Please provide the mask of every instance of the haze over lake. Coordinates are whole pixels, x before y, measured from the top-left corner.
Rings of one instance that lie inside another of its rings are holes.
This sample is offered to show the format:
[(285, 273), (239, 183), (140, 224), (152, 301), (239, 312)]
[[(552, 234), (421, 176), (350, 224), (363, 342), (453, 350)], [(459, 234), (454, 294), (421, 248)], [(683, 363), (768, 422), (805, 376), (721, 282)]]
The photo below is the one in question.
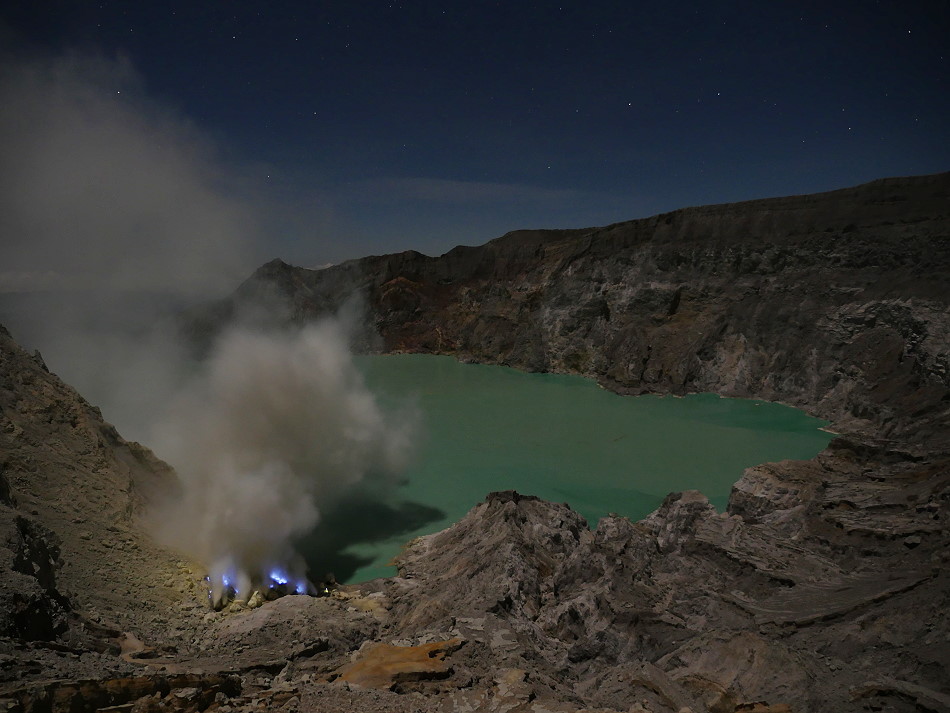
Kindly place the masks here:
[[(320, 566), (337, 567), (340, 580), (359, 581), (395, 573), (387, 563), (410, 538), (447, 528), (492, 491), (510, 489), (569, 505), (595, 526), (600, 518), (612, 512), (637, 521), (655, 509), (669, 492), (698, 488), (721, 510), (725, 505), (732, 485), (748, 466), (770, 461), (811, 458), (826, 446), (831, 436), (820, 429), (828, 423), (784, 405), (703, 394), (683, 398), (648, 396), (624, 397), (606, 391), (591, 380), (576, 376), (524, 373), (507, 367), (463, 364), (450, 357), (423, 355), (359, 356), (358, 362), (369, 386), (386, 409), (411, 408), (420, 420), (421, 445), (404, 483), (389, 496), (387, 508), (355, 507), (328, 517), (321, 532), (303, 544), (309, 558)], [(360, 527), (378, 540), (347, 546), (338, 562), (327, 561), (318, 550), (338, 544)]]

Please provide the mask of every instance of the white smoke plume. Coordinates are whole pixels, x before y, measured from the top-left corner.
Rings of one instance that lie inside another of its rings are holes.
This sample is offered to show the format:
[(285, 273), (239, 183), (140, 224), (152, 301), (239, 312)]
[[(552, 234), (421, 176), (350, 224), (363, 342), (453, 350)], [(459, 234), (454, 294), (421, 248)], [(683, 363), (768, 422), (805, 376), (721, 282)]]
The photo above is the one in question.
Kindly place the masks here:
[(262, 334), (237, 327), (222, 337), (204, 370), (175, 402), (158, 436), (155, 447), (176, 468), (183, 485), (182, 496), (157, 512), (156, 526), (162, 540), (192, 553), (210, 566), (214, 600), (230, 585), (240, 598), (249, 596), (251, 584), (284, 583), (288, 578), (299, 592), (305, 575), (292, 551), (292, 541), (315, 526), (324, 507), (331, 507), (337, 498), (371, 481), (376, 485), (389, 483), (405, 468), (410, 452), (412, 418), (387, 418), (365, 385), (348, 349), (346, 331), (338, 320), (326, 320), (291, 334)]
[(386, 482), (408, 454), (409, 431), (388, 421), (361, 381), (348, 351), (346, 328), (334, 320), (289, 335), (234, 330), (223, 336), (208, 364), (195, 365), (172, 316), (175, 310), (230, 292), (252, 269), (274, 255), (266, 225), (272, 212), (247, 171), (180, 112), (150, 98), (143, 80), (128, 60), (74, 51), (55, 56), (16, 55), (0, 46), (0, 319), (26, 347), (40, 349), (49, 367), (96, 404), (124, 436), (142, 441), (179, 470), (182, 495), (153, 515), (162, 537), (214, 569), (216, 585), (248, 589), (245, 581), (288, 580), (294, 566), (293, 539), (310, 529), (334, 500), (361, 484)]
[(0, 245), (0, 292), (52, 289), (175, 290), (182, 293), (205, 294), (227, 287), (245, 266), (253, 214), (230, 190), (238, 179), (217, 159), (215, 147), (183, 116), (148, 99), (141, 80), (127, 60), (69, 53), (58, 57), (23, 59), (1, 57), (0, 72), (0, 230), (5, 238)]
[(242, 172), (221, 159), (220, 150), (186, 116), (149, 98), (142, 79), (128, 60), (78, 52), (49, 56), (7, 54), (0, 47), (0, 319), (25, 347), (40, 349), (49, 367), (101, 408), (126, 437), (146, 441), (150, 425), (148, 415), (178, 385), (184, 355), (170, 322), (159, 323), (170, 309), (227, 293), (260, 262), (257, 205), (236, 191)]

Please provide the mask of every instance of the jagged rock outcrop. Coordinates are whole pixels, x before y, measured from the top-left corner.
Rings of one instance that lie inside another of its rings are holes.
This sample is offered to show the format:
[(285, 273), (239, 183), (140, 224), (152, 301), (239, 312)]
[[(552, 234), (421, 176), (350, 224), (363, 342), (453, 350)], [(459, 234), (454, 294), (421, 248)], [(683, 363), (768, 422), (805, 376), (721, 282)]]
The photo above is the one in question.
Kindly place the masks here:
[(65, 632), (68, 628), (67, 615), (70, 607), (68, 601), (56, 588), (56, 574), (59, 564), (59, 549), (56, 537), (38, 522), (17, 512), (12, 508), (0, 504), (0, 570), (5, 574), (0, 580), (0, 635), (27, 641), (48, 641)]
[(405, 636), (460, 637), (466, 641), (457, 665), (469, 662), (466, 670), (526, 670), (536, 695), (558, 691), (563, 699), (622, 711), (645, 702), (648, 710), (732, 711), (756, 702), (789, 705), (791, 710), (863, 710), (870, 694), (864, 685), (883, 676), (919, 687), (920, 701), (887, 701), (888, 710), (912, 710), (940, 697), (947, 686), (950, 576), (944, 562), (950, 538), (946, 525), (938, 532), (929, 529), (935, 513), (943, 523), (950, 514), (950, 480), (945, 476), (905, 519), (928, 534), (912, 545), (898, 536), (882, 544), (875, 523), (888, 513), (864, 513), (865, 526), (832, 536), (841, 487), (857, 487), (863, 475), (857, 471), (851, 483), (841, 482), (817, 495), (797, 516), (798, 532), (793, 537), (728, 510), (720, 515), (700, 493), (672, 494), (652, 516), (637, 524), (615, 517), (603, 519), (593, 533), (569, 508), (506, 492), (492, 495), (449, 530), (415, 540), (397, 562), (401, 574), (388, 585), (393, 628)]

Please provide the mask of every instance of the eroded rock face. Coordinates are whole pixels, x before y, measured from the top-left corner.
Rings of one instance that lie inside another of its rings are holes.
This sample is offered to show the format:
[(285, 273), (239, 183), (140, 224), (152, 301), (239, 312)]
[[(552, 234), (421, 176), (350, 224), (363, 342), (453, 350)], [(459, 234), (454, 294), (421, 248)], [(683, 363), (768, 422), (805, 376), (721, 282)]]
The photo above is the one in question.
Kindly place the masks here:
[(0, 572), (4, 572), (0, 580), (0, 635), (30, 641), (49, 641), (64, 633), (68, 627), (67, 621), (68, 601), (56, 588), (56, 574), (59, 564), (59, 549), (56, 537), (39, 523), (18, 513), (11, 508), (0, 505)]
[[(587, 706), (626, 710), (647, 700), (647, 710), (734, 710), (758, 702), (790, 706), (791, 710), (862, 710), (865, 683), (883, 675), (921, 687), (921, 696), (936, 695), (947, 686), (948, 598), (950, 575), (939, 563), (950, 542), (946, 528), (930, 534), (911, 550), (899, 538), (882, 545), (873, 523), (887, 513), (864, 513), (865, 527), (850, 529), (845, 537), (829, 540), (829, 518), (838, 503), (837, 490), (829, 488), (799, 514), (800, 531), (791, 537), (731, 512), (717, 513), (699, 493), (673, 494), (643, 523), (606, 517), (593, 534), (569, 508), (507, 493), (493, 494), (451, 529), (414, 541), (397, 561), (400, 576), (387, 584), (392, 630), (419, 638), (456, 636), (467, 642), (457, 655), (459, 670), (525, 670), (535, 692), (575, 693)], [(907, 517), (926, 532), (933, 510), (924, 507)], [(948, 517), (945, 486), (936, 497), (942, 518)]]
[(249, 305), (266, 303), (279, 318), (300, 323), (337, 309), (354, 294), (363, 297), (382, 346), (364, 339), (364, 348), (452, 354), (461, 358), (537, 370), (587, 374), (620, 391), (678, 393), (702, 391), (788, 402), (834, 421), (840, 430), (949, 443), (939, 424), (947, 418), (950, 377), (950, 323), (946, 314), (950, 269), (950, 174), (911, 178), (889, 179), (830, 193), (686, 209), (654, 217), (585, 230), (516, 231), (479, 247), (459, 247), (436, 259), (412, 252), (362, 259), (318, 271), (293, 267), (277, 260), (260, 268), (229, 300), (196, 317), (192, 330), (206, 336)]

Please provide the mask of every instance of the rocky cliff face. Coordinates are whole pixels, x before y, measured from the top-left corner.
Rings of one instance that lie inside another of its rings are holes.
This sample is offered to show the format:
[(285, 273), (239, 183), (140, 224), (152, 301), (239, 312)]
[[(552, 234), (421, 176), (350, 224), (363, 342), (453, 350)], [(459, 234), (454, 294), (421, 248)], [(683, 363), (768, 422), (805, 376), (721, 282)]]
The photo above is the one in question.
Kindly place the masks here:
[(642, 523), (606, 517), (593, 532), (571, 508), (511, 492), (491, 494), (454, 527), (411, 542), (398, 560), (399, 576), (339, 589), (322, 598), (289, 596), (253, 609), (207, 610), (199, 571), (153, 544), (137, 523), (135, 513), (152, 488), (169, 487), (171, 474), (145, 448), (122, 440), (92, 407), (0, 332), (0, 700), (10, 710), (141, 710), (536, 711), (764, 712), (950, 710), (950, 527), (950, 396), (950, 174), (884, 181), (826, 194), (690, 209), (593, 230), (515, 232), (478, 248), (458, 248), (437, 259), (413, 253), (368, 258), (316, 272), (274, 261), (263, 267), (229, 300), (195, 316), (193, 334), (206, 338), (233, 317), (303, 324), (359, 296), (369, 318), (363, 349), (436, 352), (526, 368), (584, 373), (621, 392), (707, 391), (787, 401), (831, 419), (842, 435), (812, 461), (764, 464), (745, 471), (721, 515), (698, 492), (676, 493)]
[(947, 440), (939, 424), (946, 419), (950, 402), (950, 323), (947, 318), (950, 277), (950, 173), (933, 176), (884, 180), (831, 193), (695, 208), (589, 230), (513, 232), (477, 248), (459, 247), (436, 259), (413, 252), (366, 258), (315, 272), (274, 261), (260, 268), (232, 297), (197, 320), (195, 329), (204, 334), (250, 305), (266, 304), (284, 320), (299, 323), (338, 308), (355, 295), (366, 302), (370, 331), (382, 336), (381, 350), (447, 353), (469, 360), (505, 364), (524, 369), (586, 374), (621, 392), (710, 392), (788, 402), (834, 421), (839, 430), (889, 436)]

